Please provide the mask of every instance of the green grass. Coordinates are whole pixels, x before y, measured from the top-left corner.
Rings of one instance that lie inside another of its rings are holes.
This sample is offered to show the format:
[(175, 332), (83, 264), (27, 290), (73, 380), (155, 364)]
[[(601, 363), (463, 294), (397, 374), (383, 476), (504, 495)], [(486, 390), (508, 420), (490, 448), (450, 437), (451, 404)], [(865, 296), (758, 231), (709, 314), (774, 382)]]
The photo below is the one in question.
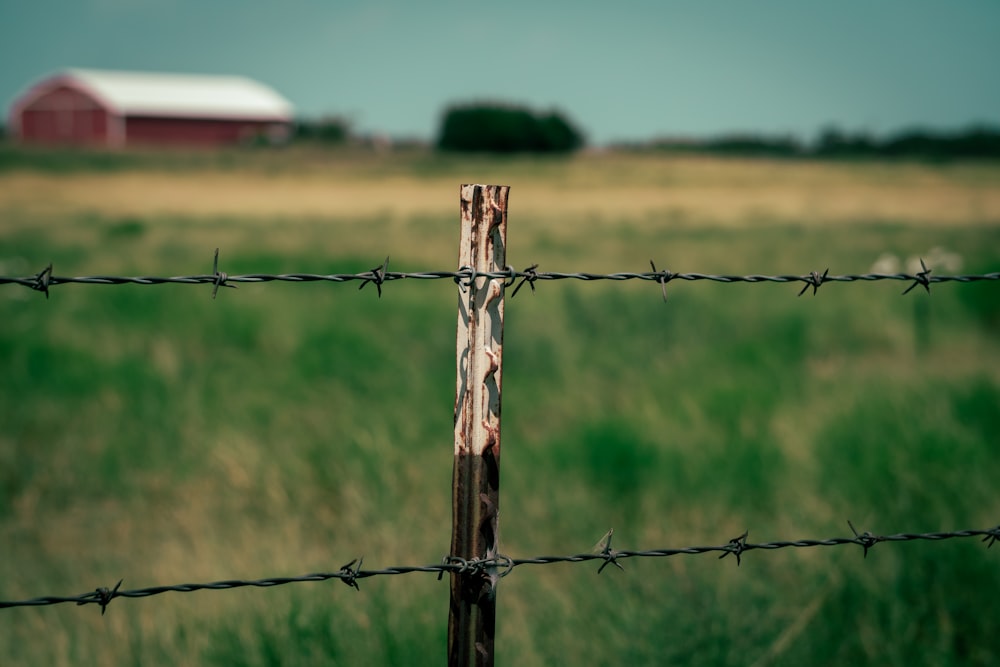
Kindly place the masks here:
[[(80, 593), (125, 579), (123, 588), (333, 571), (361, 555), (367, 568), (439, 562), (449, 545), (456, 287), (448, 281), (386, 284), (382, 298), (353, 284), (244, 285), (211, 298), (211, 286), (57, 286), (49, 299), (14, 285), (0, 288), (0, 600)], [(830, 284), (797, 299), (798, 286), (671, 282), (666, 305), (656, 283), (586, 283), (542, 282), (506, 303), (501, 530), (504, 551), (513, 557), (586, 552), (613, 526), (616, 547), (638, 549), (724, 543), (749, 528), (751, 541), (849, 536), (848, 522), (876, 534), (996, 526), (997, 435), (1000, 431), (1000, 302), (996, 285), (939, 285), (901, 297), (904, 283)], [(597, 576), (597, 563), (518, 568), (499, 585), (497, 664), (518, 664), (990, 664), (996, 660), (997, 554), (975, 540), (878, 544), (866, 556), (856, 547), (747, 553), (740, 564), (710, 556), (630, 560)], [(205, 665), (440, 664), (445, 653), (448, 587), (431, 574), (363, 579), (357, 592), (336, 581), (114, 601), (103, 618), (94, 607), (59, 606), (0, 610), (0, 664)], [(445, 269), (425, 257), (456, 257), (457, 225), (429, 219), (291, 219), (242, 225), (238, 220), (68, 211), (0, 229), (0, 261), (30, 273), (53, 260), (59, 275), (208, 273), (215, 244), (227, 272), (350, 272), (368, 270), (389, 253), (397, 270)], [(671, 224), (655, 216), (581, 222), (553, 215), (542, 222), (510, 216), (511, 263), (553, 270), (643, 270), (650, 257), (674, 271), (800, 273), (829, 266), (832, 273), (864, 272), (883, 250), (916, 255), (938, 244), (961, 254), (969, 271), (995, 271), (1000, 264), (1000, 220), (935, 226), (865, 222), (803, 228), (788, 220), (748, 217), (745, 225)], [(559, 181), (559, 165), (494, 164), (546, 189)], [(477, 158), (467, 163), (436, 163), (437, 177), (492, 164)], [(563, 228), (574, 223), (587, 232), (571, 237)], [(401, 172), (416, 166), (389, 164), (378, 169)]]

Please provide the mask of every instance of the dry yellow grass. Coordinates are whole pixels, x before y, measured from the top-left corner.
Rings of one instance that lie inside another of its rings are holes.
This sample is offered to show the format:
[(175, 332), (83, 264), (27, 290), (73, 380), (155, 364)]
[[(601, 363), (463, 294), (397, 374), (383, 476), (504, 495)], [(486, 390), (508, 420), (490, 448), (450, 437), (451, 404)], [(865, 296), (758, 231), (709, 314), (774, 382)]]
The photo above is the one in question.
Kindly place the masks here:
[(236, 217), (250, 220), (446, 216), (455, 214), (458, 184), (472, 180), (512, 184), (511, 215), (523, 220), (592, 222), (668, 218), (672, 225), (738, 225), (768, 220), (807, 226), (843, 222), (899, 222), (927, 225), (1000, 221), (1000, 193), (994, 169), (988, 166), (861, 165), (652, 157), (590, 156), (559, 162), (535, 163), (527, 159), (499, 163), (453, 162), (427, 176), (418, 165), (400, 170), (392, 155), (383, 158), (390, 173), (373, 179), (372, 165), (354, 172), (341, 162), (331, 169), (202, 171), (184, 173), (165, 171), (59, 174), (14, 171), (0, 176), (0, 211), (23, 213), (25, 217), (82, 210), (110, 216)]

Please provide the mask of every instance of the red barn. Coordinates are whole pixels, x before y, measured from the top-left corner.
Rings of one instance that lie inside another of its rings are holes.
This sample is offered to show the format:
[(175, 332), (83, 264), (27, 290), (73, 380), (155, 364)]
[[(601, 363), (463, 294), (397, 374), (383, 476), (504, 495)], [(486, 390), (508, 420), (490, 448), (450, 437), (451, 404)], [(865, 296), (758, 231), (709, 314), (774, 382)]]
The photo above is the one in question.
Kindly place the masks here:
[(35, 144), (115, 147), (139, 145), (224, 145), (264, 138), (275, 143), (289, 137), (293, 117), (292, 105), (271, 88), (245, 77), (148, 73), (71, 69), (42, 80), (28, 90), (15, 101), (10, 112), (9, 127), (14, 137), (22, 143)]

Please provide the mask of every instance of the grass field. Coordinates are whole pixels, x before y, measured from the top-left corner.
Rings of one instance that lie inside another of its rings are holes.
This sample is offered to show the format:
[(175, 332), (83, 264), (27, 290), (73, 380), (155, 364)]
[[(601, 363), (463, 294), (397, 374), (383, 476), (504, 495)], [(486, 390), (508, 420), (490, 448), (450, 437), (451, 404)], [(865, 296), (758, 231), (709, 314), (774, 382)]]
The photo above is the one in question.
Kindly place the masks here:
[[(49, 299), (18, 286), (0, 287), (0, 600), (78, 594), (125, 579), (123, 588), (334, 571), (360, 555), (366, 568), (437, 563), (449, 548), (456, 296), (452, 282), (401, 282), (386, 284), (382, 299), (351, 284), (243, 285), (212, 300), (210, 286), (59, 286)], [(903, 282), (831, 284), (797, 299), (798, 286), (671, 282), (666, 305), (656, 283), (565, 283), (542, 283), (506, 304), (501, 525), (504, 552), (514, 557), (585, 552), (612, 526), (616, 547), (641, 549), (724, 543), (749, 528), (751, 541), (849, 536), (848, 522), (880, 534), (992, 527), (1000, 521), (1000, 284), (942, 284), (901, 297)], [(939, 257), (936, 246), (961, 257), (961, 272), (1000, 271), (1000, 165), (770, 162), (605, 154), (562, 160), (451, 158), (422, 154), (231, 153), (220, 156), (27, 155), (6, 150), (0, 157), (0, 275), (31, 275), (52, 261), (57, 275), (209, 273), (215, 246), (227, 273), (368, 271), (389, 253), (394, 271), (453, 269), (457, 260), (459, 184), (469, 182), (511, 184), (508, 260), (552, 271), (645, 271), (651, 258), (663, 269), (712, 273), (866, 273), (880, 255)], [(709, 556), (630, 560), (597, 576), (597, 563), (519, 568), (501, 582), (498, 598), (498, 665), (796, 665), (807, 664), (960, 665), (997, 663), (998, 551), (969, 539), (876, 545), (864, 559), (860, 548), (753, 551), (737, 563)], [(114, 600), (105, 613), (70, 605), (0, 610), (0, 665), (175, 665), (441, 664), (444, 660), (449, 586), (431, 574), (364, 579), (358, 592), (334, 582)]]

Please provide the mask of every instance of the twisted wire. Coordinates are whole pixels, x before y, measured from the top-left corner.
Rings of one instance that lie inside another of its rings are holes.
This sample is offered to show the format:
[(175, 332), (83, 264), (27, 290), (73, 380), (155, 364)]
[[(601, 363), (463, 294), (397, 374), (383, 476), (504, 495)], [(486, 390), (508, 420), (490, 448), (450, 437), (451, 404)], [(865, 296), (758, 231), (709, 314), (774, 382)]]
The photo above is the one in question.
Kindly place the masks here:
[(674, 273), (667, 271), (600, 273), (580, 272), (543, 272), (534, 268), (486, 272), (465, 268), (457, 270), (404, 272), (384, 270), (384, 266), (360, 273), (335, 273), (331, 274), (299, 273), (268, 274), (260, 273), (233, 275), (222, 273), (164, 277), (96, 275), (92, 276), (59, 276), (51, 274), (51, 266), (31, 277), (0, 277), (0, 284), (16, 284), (47, 293), (50, 287), (67, 284), (104, 285), (156, 285), (169, 284), (198, 285), (203, 284), (232, 287), (236, 284), (276, 282), (304, 283), (317, 282), (343, 283), (361, 280), (362, 286), (372, 281), (380, 290), (383, 284), (400, 280), (428, 280), (449, 279), (464, 286), (479, 278), (527, 282), (533, 288), (536, 281), (578, 280), (587, 282), (640, 280), (665, 284), (673, 280), (755, 284), (764, 283), (805, 283), (805, 288), (818, 288), (822, 283), (835, 282), (843, 283), (883, 281), (903, 281), (928, 288), (931, 284), (951, 282), (964, 283), (1000, 280), (1000, 272), (964, 275), (929, 275), (930, 271), (907, 273), (876, 273), (831, 275), (814, 272), (802, 275), (787, 274), (779, 275), (750, 274), (744, 275), (723, 275), (694, 272)]
[(603, 561), (599, 573), (609, 564), (624, 569), (619, 561), (630, 558), (659, 558), (680, 555), (701, 555), (719, 552), (719, 559), (734, 554), (738, 565), (745, 553), (757, 550), (770, 551), (787, 548), (831, 547), (849, 545), (862, 546), (865, 556), (874, 545), (885, 542), (938, 541), (958, 538), (981, 537), (989, 549), (1000, 537), (1000, 525), (991, 529), (955, 530), (956, 531), (878, 535), (867, 532), (860, 533), (851, 525), (853, 537), (775, 541), (759, 543), (748, 542), (746, 532), (722, 545), (640, 550), (618, 550), (611, 547), (612, 530), (607, 533), (594, 551), (578, 554), (514, 559), (504, 555), (470, 560), (448, 555), (440, 563), (422, 566), (398, 566), (379, 569), (362, 569), (362, 559), (354, 559), (335, 572), (324, 572), (288, 577), (276, 577), (253, 580), (226, 580), (207, 583), (190, 583), (120, 591), (121, 581), (112, 589), (102, 587), (78, 596), (47, 596), (15, 601), (0, 601), (0, 608), (44, 606), (66, 603), (81, 605), (98, 604), (103, 612), (114, 598), (142, 598), (170, 592), (188, 593), (204, 590), (227, 590), (244, 587), (270, 587), (294, 583), (321, 582), (336, 579), (360, 591), (358, 581), (369, 577), (400, 575), (420, 572), (437, 574), (439, 579), (446, 573), (465, 574), (475, 576), (495, 575), (503, 577), (521, 565), (546, 565)]

